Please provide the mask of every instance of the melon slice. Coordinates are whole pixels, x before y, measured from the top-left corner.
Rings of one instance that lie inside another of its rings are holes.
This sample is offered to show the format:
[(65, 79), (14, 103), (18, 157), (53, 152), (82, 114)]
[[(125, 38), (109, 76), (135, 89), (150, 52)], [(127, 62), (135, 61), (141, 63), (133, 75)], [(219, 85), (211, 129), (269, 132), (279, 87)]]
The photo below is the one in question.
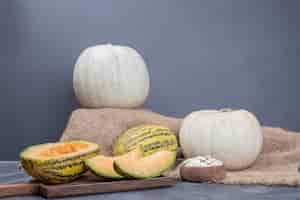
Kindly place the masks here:
[(89, 159), (85, 160), (85, 163), (87, 167), (91, 172), (97, 176), (105, 178), (116, 179), (126, 178), (124, 176), (120, 174), (115, 171), (113, 166), (114, 160), (125, 160), (129, 162), (132, 160), (140, 159), (138, 158), (142, 157), (142, 153), (143, 155), (141, 148), (136, 148), (136, 149), (126, 154), (120, 156), (116, 156), (112, 157), (101, 155), (96, 156)]
[(172, 167), (175, 163), (176, 159), (176, 152), (163, 150), (142, 158), (129, 160), (125, 158), (119, 159), (115, 159), (113, 164), (116, 171), (120, 174), (127, 177), (140, 179), (144, 179), (156, 177), (162, 175), (162, 173), (166, 171)]

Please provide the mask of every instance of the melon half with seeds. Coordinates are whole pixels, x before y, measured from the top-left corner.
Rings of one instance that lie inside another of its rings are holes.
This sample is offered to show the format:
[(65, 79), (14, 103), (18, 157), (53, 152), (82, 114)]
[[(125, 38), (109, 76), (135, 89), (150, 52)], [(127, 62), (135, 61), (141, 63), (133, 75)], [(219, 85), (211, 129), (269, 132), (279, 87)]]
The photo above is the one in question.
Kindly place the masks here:
[(76, 141), (71, 141), (52, 143), (43, 144), (31, 146), (22, 151), (20, 155), (21, 164), (25, 171), (31, 176), (40, 181), (44, 183), (51, 184), (65, 183), (70, 182), (76, 179), (82, 175), (86, 170), (83, 160), (97, 155), (100, 150), (100, 148), (98, 144), (80, 140)]
[(142, 157), (142, 152), (141, 148), (136, 148), (136, 149), (126, 154), (120, 156), (108, 157), (110, 156), (99, 155), (86, 160), (85, 159), (85, 164), (92, 173), (99, 177), (114, 179), (120, 179), (125, 178), (124, 176), (118, 173), (114, 170), (113, 164), (115, 160), (124, 160), (128, 162), (131, 162), (131, 160), (136, 160)]
[(163, 173), (171, 168), (172, 168), (175, 163), (176, 159), (176, 152), (172, 151), (163, 150), (155, 153), (151, 155), (143, 157), (139, 159), (132, 159), (130, 160), (122, 158), (123, 159), (115, 159), (113, 165), (114, 165), (114, 169), (120, 174), (127, 177), (131, 178), (144, 179), (156, 177), (160, 176)]

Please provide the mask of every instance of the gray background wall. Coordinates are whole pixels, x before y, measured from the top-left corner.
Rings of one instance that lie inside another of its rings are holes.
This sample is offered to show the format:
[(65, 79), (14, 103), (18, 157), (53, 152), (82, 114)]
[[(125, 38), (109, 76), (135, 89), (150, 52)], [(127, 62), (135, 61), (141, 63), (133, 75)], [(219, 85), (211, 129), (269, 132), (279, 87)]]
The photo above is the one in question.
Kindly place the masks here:
[(47, 1), (29, 0), (2, 0), (0, 4), (0, 55), (1, 121), (0, 160), (17, 159), (18, 152), (27, 145), (57, 140), (62, 132), (71, 111), (78, 107), (72, 88), (72, 69), (80, 50), (91, 45), (109, 42), (117, 44), (129, 45), (137, 49), (144, 57), (148, 65), (151, 76), (151, 94), (145, 106), (164, 114), (182, 117), (189, 112), (196, 109), (230, 107), (247, 109), (256, 113), (263, 125), (273, 125), (300, 131), (299, 115), (300, 107), (299, 81), (300, 65), (300, 19), (299, 14), (300, 2), (296, 0), (292, 1), (265, 0), (233, 1), (224, 0), (190, 1), (152, 1), (130, 0), (125, 1), (109, 0), (102, 1), (56, 0)]

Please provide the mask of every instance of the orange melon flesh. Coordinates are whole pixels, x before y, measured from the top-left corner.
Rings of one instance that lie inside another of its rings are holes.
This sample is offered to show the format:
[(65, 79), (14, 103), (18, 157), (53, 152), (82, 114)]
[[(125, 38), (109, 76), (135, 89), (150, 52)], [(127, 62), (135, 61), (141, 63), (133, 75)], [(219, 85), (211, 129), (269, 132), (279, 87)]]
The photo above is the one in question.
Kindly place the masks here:
[(48, 148), (41, 152), (38, 156), (45, 157), (50, 157), (59, 156), (65, 154), (73, 153), (87, 148), (90, 145), (88, 144), (82, 143), (75, 141), (76, 142), (71, 142), (59, 144), (55, 146), (51, 147)]
[(76, 141), (70, 141), (53, 143), (49, 143), (37, 145), (32, 146), (27, 148), (21, 153), (21, 157), (25, 157), (28, 159), (37, 159), (42, 160), (55, 159), (64, 158), (67, 156), (75, 156), (84, 152), (88, 152), (94, 149), (99, 149), (99, 146), (96, 144), (80, 140)]
[(135, 160), (141, 157), (142, 157), (142, 152), (140, 148), (138, 148), (126, 154), (119, 156), (110, 157), (108, 156), (99, 155), (89, 159), (85, 160), (85, 163), (88, 168), (91, 172), (97, 176), (107, 178), (116, 179), (120, 179), (125, 177), (121, 175), (115, 171), (113, 166), (114, 160), (125, 160), (129, 162), (131, 160)]
[(114, 162), (114, 167), (117, 172), (118, 173), (123, 175), (127, 177), (129, 177), (141, 179), (151, 178), (159, 176), (164, 172), (171, 168), (175, 163), (176, 157), (176, 152), (170, 151), (160, 151), (158, 152), (153, 154), (139, 159), (131, 160), (130, 161), (125, 159), (115, 159)]

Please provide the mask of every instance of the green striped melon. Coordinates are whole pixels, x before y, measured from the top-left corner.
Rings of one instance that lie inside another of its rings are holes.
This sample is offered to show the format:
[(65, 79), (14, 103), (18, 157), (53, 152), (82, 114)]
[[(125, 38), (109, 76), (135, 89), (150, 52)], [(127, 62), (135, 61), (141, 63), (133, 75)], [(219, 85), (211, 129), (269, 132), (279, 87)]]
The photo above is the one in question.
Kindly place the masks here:
[(72, 181), (79, 177), (87, 170), (84, 164), (84, 160), (97, 155), (100, 150), (99, 145), (94, 143), (80, 140), (76, 141), (71, 141), (52, 143), (41, 144), (28, 147), (20, 153), (20, 158), (22, 166), (28, 174), (37, 180), (47, 184), (55, 184), (71, 182)]
[(136, 147), (140, 145), (145, 155), (150, 155), (156, 152), (163, 150), (176, 151), (178, 146), (177, 137), (169, 128), (161, 126), (155, 125), (140, 125), (129, 129), (120, 135), (115, 142), (113, 148), (113, 155), (121, 155), (128, 152), (133, 151)]

